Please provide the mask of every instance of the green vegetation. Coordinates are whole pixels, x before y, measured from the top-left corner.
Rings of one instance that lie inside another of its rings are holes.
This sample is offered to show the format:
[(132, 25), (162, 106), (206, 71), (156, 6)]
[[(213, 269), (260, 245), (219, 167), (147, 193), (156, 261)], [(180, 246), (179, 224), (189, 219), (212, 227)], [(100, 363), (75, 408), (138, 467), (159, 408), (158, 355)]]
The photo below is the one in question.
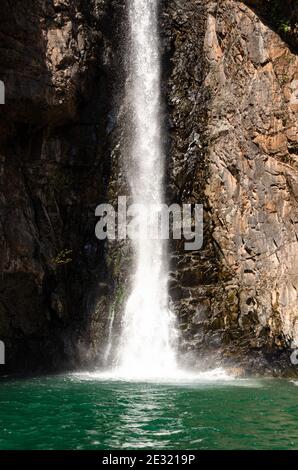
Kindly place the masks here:
[(277, 28), (279, 32), (285, 35), (289, 35), (294, 34), (294, 32), (297, 27), (298, 1), (298, 0), (267, 0), (268, 6), (268, 15), (271, 19), (273, 23)]
[(69, 249), (66, 249), (62, 250), (57, 254), (55, 258), (52, 259), (52, 263), (56, 265), (65, 265), (71, 262), (72, 262), (72, 260), (71, 256), (73, 252)]
[(116, 310), (122, 306), (124, 300), (125, 294), (125, 290), (123, 286), (118, 286), (118, 287), (116, 290), (115, 298), (114, 303), (114, 307)]
[(279, 27), (281, 31), (285, 33), (289, 33), (291, 30), (291, 24), (290, 26), (289, 22), (282, 22)]

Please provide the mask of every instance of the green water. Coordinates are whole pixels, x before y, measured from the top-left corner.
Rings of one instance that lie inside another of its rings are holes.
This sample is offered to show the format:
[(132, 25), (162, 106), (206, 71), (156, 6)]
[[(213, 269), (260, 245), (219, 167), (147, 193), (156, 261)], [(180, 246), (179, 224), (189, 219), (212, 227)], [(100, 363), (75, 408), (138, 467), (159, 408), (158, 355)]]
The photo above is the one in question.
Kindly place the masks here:
[(167, 385), (163, 384), (102, 381), (71, 376), (47, 377), (46, 378), (6, 381), (0, 383), (0, 449), (176, 449), (298, 449), (298, 425), (297, 386), (289, 381), (273, 380), (247, 381)]

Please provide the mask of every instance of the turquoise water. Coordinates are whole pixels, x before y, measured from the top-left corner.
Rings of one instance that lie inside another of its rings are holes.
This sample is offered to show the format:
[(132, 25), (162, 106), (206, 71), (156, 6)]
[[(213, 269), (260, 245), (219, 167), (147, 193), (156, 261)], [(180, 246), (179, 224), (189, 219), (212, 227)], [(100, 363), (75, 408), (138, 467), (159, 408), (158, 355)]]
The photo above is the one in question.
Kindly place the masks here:
[(20, 380), (2, 381), (0, 385), (0, 449), (165, 449), (298, 449), (298, 413), (297, 398), (298, 388), (294, 382), (270, 379), (266, 380), (241, 380), (185, 384), (164, 384), (105, 381), (89, 377), (73, 375)]

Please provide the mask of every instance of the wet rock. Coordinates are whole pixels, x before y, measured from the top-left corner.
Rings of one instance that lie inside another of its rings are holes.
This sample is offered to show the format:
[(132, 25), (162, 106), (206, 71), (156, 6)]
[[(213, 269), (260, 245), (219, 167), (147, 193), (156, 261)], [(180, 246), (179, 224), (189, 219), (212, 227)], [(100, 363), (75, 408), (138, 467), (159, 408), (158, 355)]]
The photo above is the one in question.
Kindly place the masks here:
[[(211, 1), (179, 3), (179, 9), (170, 0), (166, 3), (165, 32), (171, 53), (171, 62), (167, 74), (169, 111), (171, 115), (171, 131), (169, 200), (204, 204), (204, 246), (200, 252), (187, 256), (180, 245), (172, 244), (173, 262), (171, 267), (178, 284), (188, 288), (188, 296), (174, 299), (175, 310), (183, 313), (183, 321), (189, 326), (183, 329), (182, 349), (197, 349), (198, 356), (229, 357), (245, 362), (247, 370), (271, 371), (275, 374), (291, 364), (286, 352), (291, 341), (296, 341), (298, 319), (297, 278), (297, 198), (296, 183), (298, 167), (297, 142), (298, 138), (297, 119), (298, 106), (291, 88), (293, 81), (297, 80), (298, 59), (293, 47), (292, 36), (283, 34), (276, 18), (269, 18), (266, 2)], [(208, 299), (208, 320), (196, 325), (196, 314), (203, 300)], [(284, 14), (288, 14), (291, 28), (295, 28), (295, 8), (290, 8), (290, 2), (286, 2)], [(193, 339), (201, 328), (205, 333), (205, 341), (196, 343)], [(198, 135), (200, 139), (194, 140), (192, 135)]]

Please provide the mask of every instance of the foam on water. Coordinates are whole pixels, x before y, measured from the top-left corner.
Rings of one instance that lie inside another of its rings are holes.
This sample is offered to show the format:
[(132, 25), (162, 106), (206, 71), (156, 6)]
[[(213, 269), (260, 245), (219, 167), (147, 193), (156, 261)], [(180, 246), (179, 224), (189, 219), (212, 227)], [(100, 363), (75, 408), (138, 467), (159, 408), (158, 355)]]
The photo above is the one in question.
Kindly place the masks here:
[(223, 368), (216, 368), (216, 369), (200, 372), (178, 370), (171, 376), (169, 375), (161, 377), (144, 375), (145, 376), (129, 375), (124, 375), (122, 371), (113, 370), (89, 372), (85, 371), (77, 372), (72, 374), (73, 380), (108, 382), (118, 382), (134, 384), (145, 383), (155, 385), (187, 386), (194, 387), (232, 386), (258, 388), (263, 387), (263, 383), (259, 380), (255, 379), (234, 377), (226, 372)]

